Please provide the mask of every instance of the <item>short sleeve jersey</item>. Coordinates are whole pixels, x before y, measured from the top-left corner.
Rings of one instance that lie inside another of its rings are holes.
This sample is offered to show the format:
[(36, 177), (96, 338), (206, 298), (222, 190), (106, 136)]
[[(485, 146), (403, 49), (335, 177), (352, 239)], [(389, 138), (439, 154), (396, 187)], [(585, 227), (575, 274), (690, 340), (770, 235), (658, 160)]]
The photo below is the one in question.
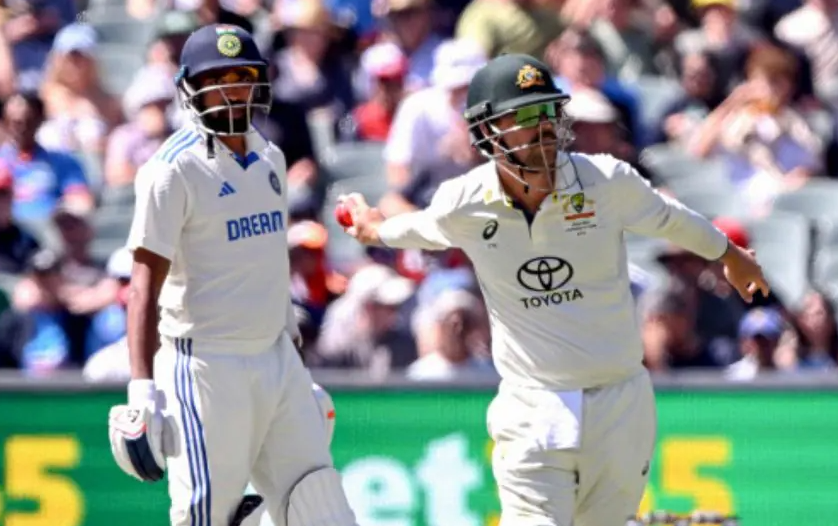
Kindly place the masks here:
[(160, 295), (160, 334), (173, 338), (192, 338), (195, 353), (202, 349), (223, 352), (263, 349), (275, 342), (285, 325), (288, 306), (288, 285), (289, 267), (286, 232), (287, 210), (286, 163), (283, 153), (254, 130), (247, 135), (248, 156), (241, 160), (215, 139), (215, 154), (210, 158), (205, 136), (190, 124), (175, 133), (139, 171), (136, 178), (136, 207), (128, 244), (130, 249), (142, 248), (171, 260), (171, 266)]

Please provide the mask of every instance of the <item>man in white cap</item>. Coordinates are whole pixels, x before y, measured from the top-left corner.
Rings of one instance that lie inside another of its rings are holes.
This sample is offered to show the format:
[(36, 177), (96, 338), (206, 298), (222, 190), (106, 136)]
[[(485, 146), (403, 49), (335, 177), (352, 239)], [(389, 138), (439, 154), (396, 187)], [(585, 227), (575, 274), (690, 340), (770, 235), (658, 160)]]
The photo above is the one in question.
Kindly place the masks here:
[(388, 214), (409, 211), (425, 205), (425, 201), (441, 182), (475, 166), (479, 159), (470, 146), (468, 132), (462, 120), (468, 84), (472, 77), (486, 62), (485, 54), (476, 44), (466, 40), (449, 40), (439, 46), (436, 53), (431, 87), (408, 96), (399, 107), (384, 152), (387, 168), (389, 192), (380, 205)]

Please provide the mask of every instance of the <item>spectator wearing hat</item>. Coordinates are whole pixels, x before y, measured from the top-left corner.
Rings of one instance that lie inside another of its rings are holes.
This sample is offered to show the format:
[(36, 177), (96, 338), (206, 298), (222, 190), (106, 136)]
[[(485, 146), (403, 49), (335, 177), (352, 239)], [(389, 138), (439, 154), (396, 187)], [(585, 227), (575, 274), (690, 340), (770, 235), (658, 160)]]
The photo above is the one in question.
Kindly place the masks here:
[(408, 58), (408, 71), (406, 79), (406, 89), (411, 92), (427, 87), (433, 83), (431, 76), (434, 70), (438, 48), (444, 39), (434, 31), (434, 15), (436, 7), (433, 0), (372, 0), (372, 13), (383, 23), (383, 40), (395, 43)]
[(168, 117), (169, 108), (176, 99), (175, 88), (170, 76), (159, 66), (155, 68), (146, 68), (144, 77), (135, 79), (126, 92), (123, 102), (127, 122), (117, 127), (109, 137), (104, 166), (105, 186), (113, 188), (125, 187), (133, 184), (138, 168), (148, 161), (171, 133), (174, 128)]
[(339, 280), (327, 267), (327, 262), (325, 250), (328, 239), (328, 234), (324, 226), (314, 221), (308, 220), (303, 220), (292, 225), (288, 231), (288, 244), (290, 263), (290, 286), (292, 299), (308, 311), (313, 323), (319, 327), (327, 306), (341, 290)]
[[(173, 78), (177, 71), (179, 63), (179, 58), (183, 47), (189, 35), (201, 25), (197, 17), (193, 12), (175, 11), (165, 11), (156, 19), (154, 35), (147, 51), (146, 60), (147, 66), (156, 67), (162, 67)], [(135, 82), (144, 72), (144, 67), (135, 77)]]
[(39, 250), (39, 243), (32, 235), (15, 223), (12, 213), (13, 207), (14, 182), (11, 170), (4, 163), (0, 162), (0, 273), (18, 274), (24, 271), (33, 254)]
[(373, 45), (365, 51), (361, 57), (361, 69), (370, 89), (370, 96), (367, 101), (355, 108), (352, 114), (355, 139), (362, 141), (385, 142), (388, 138), (397, 109), (405, 93), (405, 80), (408, 70), (408, 60), (399, 47), (392, 43), (386, 42)]
[(409, 366), (406, 371), (407, 378), (417, 381), (451, 381), (471, 379), (499, 379), (490, 358), (474, 347), (474, 335), (480, 325), (478, 318), (483, 311), (478, 298), (467, 291), (449, 290), (440, 294), (428, 305), (415, 312), (413, 317), (418, 317), (415, 326), (415, 332), (433, 335), (429, 341), (433, 346), (423, 352), (418, 359)]
[(101, 81), (94, 52), (98, 46), (98, 37), (93, 26), (81, 23), (73, 23), (63, 28), (56, 36), (40, 93), (45, 105), (46, 120), (39, 131), (38, 140), (46, 147), (54, 150), (74, 152), (89, 152), (95, 154), (103, 154), (106, 144), (107, 133), (122, 121), (122, 113), (119, 101), (106, 91)]
[(369, 265), (357, 271), (349, 280), (346, 293), (328, 308), (319, 340), (310, 365), (317, 367), (363, 370), (375, 378), (380, 378), (395, 370), (404, 369), (417, 358), (416, 347), (402, 309), (414, 293), (415, 286), (411, 280), (400, 276), (390, 269), (380, 265)]
[(554, 81), (559, 88), (574, 97), (577, 91), (586, 90), (595, 90), (601, 92), (616, 109), (619, 115), (619, 125), (625, 130), (626, 140), (638, 148), (642, 147), (645, 139), (638, 111), (638, 102), (636, 94), (616, 79), (607, 74), (605, 54), (598, 42), (593, 38), (588, 30), (579, 28), (569, 28), (549, 44), (544, 55), (545, 62), (556, 74)]
[(561, 34), (565, 26), (556, 7), (539, 5), (541, 3), (524, 0), (472, 0), (462, 13), (457, 26), (456, 37), (470, 39), (478, 43), (488, 57), (494, 57), (502, 53), (521, 53), (539, 57), (543, 55), (548, 44)]
[(790, 329), (781, 316), (775, 309), (753, 309), (742, 320), (739, 327), (739, 342), (742, 358), (728, 367), (725, 371), (726, 378), (735, 381), (747, 381), (752, 380), (763, 374), (781, 372), (776, 359), (776, 355), (784, 333)]
[(448, 179), (466, 172), (483, 160), (471, 147), (469, 134), (463, 116), (468, 85), (472, 77), (486, 62), (485, 54), (476, 44), (468, 40), (449, 40), (438, 47), (432, 79), (433, 86), (407, 96), (398, 109), (385, 147), (384, 156), (387, 163), (388, 193), (379, 205), (388, 216), (426, 206), (439, 184)]
[(76, 210), (90, 211), (93, 207), (94, 200), (82, 168), (78, 162), (67, 154), (47, 149), (36, 140), (36, 133), (44, 119), (44, 107), (40, 98), (33, 94), (16, 94), (7, 101), (4, 107), (3, 122), (9, 138), (0, 148), (0, 157), (12, 171), (14, 182), (14, 196), (13, 215), (16, 220), (42, 228), (50, 219), (57, 206), (62, 202)]

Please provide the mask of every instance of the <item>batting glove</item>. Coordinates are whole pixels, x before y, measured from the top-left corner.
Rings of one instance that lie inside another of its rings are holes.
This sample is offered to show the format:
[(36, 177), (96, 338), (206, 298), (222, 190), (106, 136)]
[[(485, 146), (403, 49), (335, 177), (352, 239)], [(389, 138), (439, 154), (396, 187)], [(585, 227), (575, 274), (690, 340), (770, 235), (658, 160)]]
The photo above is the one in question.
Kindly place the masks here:
[(109, 415), (109, 436), (112, 453), (117, 464), (127, 474), (141, 481), (157, 481), (163, 478), (165, 470), (164, 436), (165, 421), (157, 406), (157, 392), (153, 380), (132, 380), (128, 387), (128, 405), (118, 405), (111, 408)]

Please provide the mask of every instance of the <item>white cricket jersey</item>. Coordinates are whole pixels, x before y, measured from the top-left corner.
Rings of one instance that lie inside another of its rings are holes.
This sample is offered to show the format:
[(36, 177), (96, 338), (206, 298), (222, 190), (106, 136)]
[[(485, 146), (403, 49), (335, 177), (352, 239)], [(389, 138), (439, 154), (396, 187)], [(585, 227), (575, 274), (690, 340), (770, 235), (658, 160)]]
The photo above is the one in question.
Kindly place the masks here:
[(472, 261), (486, 301), (492, 329), (492, 352), (497, 370), (505, 382), (526, 387), (545, 387), (557, 389), (582, 389), (614, 383), (641, 372), (643, 352), (630, 285), (623, 235), (626, 231), (665, 238), (710, 260), (723, 256), (728, 239), (707, 220), (673, 200), (658, 193), (628, 164), (606, 155), (570, 154), (570, 162), (563, 164), (557, 177), (557, 191), (546, 198), (531, 223), (502, 191), (494, 162), (487, 163), (441, 185), (428, 209), (391, 218), (382, 223), (379, 234), (383, 242), (392, 247), (438, 249), (460, 247)]
[(274, 343), (283, 329), (290, 324), (289, 265), (286, 232), (287, 210), (286, 161), (281, 151), (254, 130), (247, 135), (248, 157), (240, 161), (218, 140), (214, 140), (215, 156), (209, 159), (205, 137), (190, 123), (175, 133), (139, 171), (136, 177), (136, 208), (128, 243), (130, 249), (143, 248), (171, 260), (171, 266), (160, 295), (160, 334), (173, 338), (193, 338), (195, 352), (259, 352)]

